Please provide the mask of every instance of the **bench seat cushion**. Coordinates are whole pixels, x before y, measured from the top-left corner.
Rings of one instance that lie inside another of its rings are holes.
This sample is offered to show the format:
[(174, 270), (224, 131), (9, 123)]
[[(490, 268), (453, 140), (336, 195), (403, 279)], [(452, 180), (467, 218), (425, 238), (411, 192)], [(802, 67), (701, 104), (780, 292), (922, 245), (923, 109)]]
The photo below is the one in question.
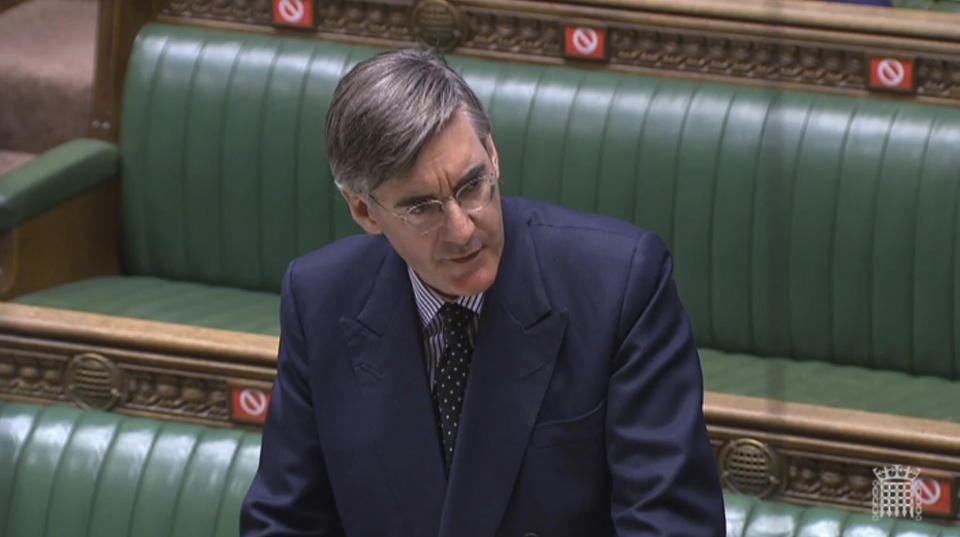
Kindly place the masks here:
[[(12, 478), (0, 480), (0, 526), (8, 537), (32, 537), (39, 535), (113, 537), (135, 536), (204, 535), (215, 537), (237, 535), (240, 504), (253, 477), (259, 457), (260, 434), (139, 418), (61, 406), (0, 402), (0, 474)], [(960, 528), (949, 528), (924, 522), (884, 519), (873, 521), (870, 514), (760, 500), (750, 496), (724, 494), (728, 537), (767, 537), (780, 536), (817, 537), (960, 537)]]
[(18, 297), (13, 301), (23, 304), (142, 319), (279, 336), (279, 294), (186, 282), (181, 282), (151, 277), (107, 276), (82, 280)]
[[(922, 418), (960, 422), (960, 408), (955, 404), (960, 382), (929, 376), (917, 376), (898, 372), (821, 362), (762, 357), (701, 348), (700, 352), (706, 389), (710, 391)], [(279, 295), (267, 292), (259, 292), (148, 277), (111, 276), (88, 279), (18, 297), (15, 301), (19, 303), (134, 318), (279, 336)]]
[(937, 377), (909, 375), (904, 373), (833, 364), (824, 362), (796, 360), (727, 353), (711, 349), (700, 348), (700, 353), (706, 390), (741, 395), (922, 418), (960, 422), (960, 409), (956, 404), (960, 383)]

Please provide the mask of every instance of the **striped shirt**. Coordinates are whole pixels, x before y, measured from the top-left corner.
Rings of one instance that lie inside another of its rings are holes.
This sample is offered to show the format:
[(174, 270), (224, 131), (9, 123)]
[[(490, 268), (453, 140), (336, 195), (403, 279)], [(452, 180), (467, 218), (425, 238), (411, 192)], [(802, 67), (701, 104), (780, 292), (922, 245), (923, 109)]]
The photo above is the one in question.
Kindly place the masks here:
[[(431, 393), (435, 387), (435, 374), (438, 369), (439, 363), (443, 349), (443, 341), (441, 321), (437, 314), (444, 303), (450, 301), (439, 296), (423, 282), (408, 265), (408, 273), (412, 286), (421, 322), (424, 346), (426, 367)], [(453, 302), (475, 312), (469, 332), (470, 342), (473, 346), (479, 323), (479, 318), (483, 303), (484, 293), (467, 297), (459, 297)]]

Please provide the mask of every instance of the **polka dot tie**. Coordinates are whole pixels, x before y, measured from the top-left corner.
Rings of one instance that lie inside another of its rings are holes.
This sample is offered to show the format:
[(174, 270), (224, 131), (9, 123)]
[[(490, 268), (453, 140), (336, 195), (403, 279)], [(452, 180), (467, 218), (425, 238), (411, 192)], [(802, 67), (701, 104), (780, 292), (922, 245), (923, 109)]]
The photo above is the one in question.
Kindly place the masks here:
[(438, 412), (438, 419), (444, 455), (445, 467), (448, 475), (452, 464), (458, 428), (472, 352), (469, 332), (474, 314), (471, 310), (453, 303), (446, 303), (438, 312), (442, 325), (444, 349), (440, 357), (436, 379), (435, 396)]

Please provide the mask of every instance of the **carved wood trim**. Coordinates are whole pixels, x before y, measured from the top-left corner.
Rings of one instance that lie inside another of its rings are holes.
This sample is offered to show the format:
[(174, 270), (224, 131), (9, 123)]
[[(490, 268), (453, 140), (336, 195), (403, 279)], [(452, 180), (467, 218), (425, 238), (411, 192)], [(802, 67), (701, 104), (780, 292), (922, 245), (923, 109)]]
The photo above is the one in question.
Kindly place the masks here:
[(932, 478), (944, 483), (953, 497), (946, 501), (947, 512), (924, 511), (924, 517), (958, 525), (957, 486), (960, 482), (960, 424), (812, 405), (774, 401), (765, 399), (708, 392), (705, 396), (704, 411), (725, 489), (737, 492), (751, 492), (738, 490), (738, 482), (745, 470), (731, 470), (731, 459), (728, 455), (735, 443), (746, 442), (762, 446), (773, 460), (769, 474), (782, 481), (772, 488), (768, 497), (793, 503), (833, 506), (868, 512), (872, 510), (874, 470), (898, 464), (920, 469), (922, 478)]
[(716, 456), (724, 489), (733, 492), (755, 495), (748, 490), (740, 490), (745, 482), (748, 486), (752, 481), (743, 479), (744, 468), (736, 468), (738, 461), (725, 456), (735, 444), (747, 442), (762, 446), (773, 458), (778, 480), (770, 493), (761, 497), (797, 504), (822, 505), (870, 513), (873, 506), (873, 486), (876, 479), (875, 471), (898, 465), (918, 469), (922, 479), (933, 479), (943, 484), (941, 491), (946, 508), (938, 511), (926, 510), (923, 514), (924, 518), (959, 527), (956, 495), (960, 476), (956, 455), (935, 460), (913, 452), (887, 449), (881, 446), (867, 451), (861, 451), (862, 445), (828, 443), (800, 448), (792, 446), (779, 435), (749, 430), (729, 429), (707, 425)]
[[(890, 56), (914, 61), (915, 85), (911, 93), (877, 95), (945, 104), (960, 103), (960, 19), (955, 14), (790, 0), (771, 3), (766, 0), (584, 0), (574, 2), (525, 0), (450, 0), (466, 19), (468, 30), (456, 53), (477, 57), (553, 64), (570, 63), (623, 72), (859, 95), (868, 95), (868, 72), (870, 56)], [(315, 22), (313, 29), (303, 30), (273, 25), (271, 0), (152, 0), (141, 2), (100, 0), (97, 72), (92, 134), (115, 141), (124, 72), (134, 38), (144, 23), (155, 21), (268, 33), (383, 46), (407, 46), (417, 40), (409, 18), (418, 0), (314, 0)], [(588, 64), (564, 58), (564, 25), (591, 25), (608, 31), (608, 62)]]
[[(769, 442), (759, 441), (752, 437), (741, 437), (726, 431), (720, 432), (710, 429), (711, 441), (716, 453), (722, 453), (727, 447), (739, 442), (750, 441), (757, 442), (773, 453), (782, 469), (782, 481), (773, 493), (762, 497), (798, 504), (826, 506), (864, 512), (872, 512), (873, 488), (876, 477), (874, 470), (881, 470), (898, 464), (905, 465), (904, 459), (896, 454), (883, 454), (877, 458), (835, 456), (822, 450), (799, 450), (780, 447), (775, 439)], [(950, 489), (949, 493), (955, 495), (960, 473), (929, 466), (910, 466), (920, 470), (920, 478), (935, 479)], [(960, 524), (957, 520), (956, 498), (945, 499), (948, 507), (943, 511), (924, 511), (924, 518), (956, 526)], [(718, 464), (724, 489), (731, 492), (742, 493), (731, 481), (731, 473), (728, 463), (718, 456)]]
[[(231, 398), (234, 389), (256, 389), (267, 392), (274, 378), (278, 338), (274, 337), (5, 303), (0, 303), (0, 398), (36, 402), (70, 403), (124, 413), (214, 425), (239, 426), (250, 422), (234, 415)], [(105, 365), (98, 370), (88, 368), (77, 378), (70, 376), (84, 360)]]
[(576, 0), (576, 4), (627, 10), (647, 11), (656, 13), (702, 17), (719, 20), (746, 21), (772, 25), (785, 25), (851, 32), (960, 40), (960, 28), (948, 13), (933, 11), (906, 9), (880, 9), (875, 7), (850, 4), (825, 5), (818, 1), (800, 0), (779, 0), (775, 2), (763, 0)]

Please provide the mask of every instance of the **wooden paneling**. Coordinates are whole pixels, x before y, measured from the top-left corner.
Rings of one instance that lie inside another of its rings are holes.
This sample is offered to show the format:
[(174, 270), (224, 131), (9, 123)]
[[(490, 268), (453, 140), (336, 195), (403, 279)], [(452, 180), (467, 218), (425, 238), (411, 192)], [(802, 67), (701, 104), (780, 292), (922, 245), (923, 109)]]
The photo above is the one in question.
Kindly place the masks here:
[(17, 227), (0, 233), (0, 301), (33, 291), (93, 276), (120, 273), (118, 182), (111, 181), (41, 214)]

